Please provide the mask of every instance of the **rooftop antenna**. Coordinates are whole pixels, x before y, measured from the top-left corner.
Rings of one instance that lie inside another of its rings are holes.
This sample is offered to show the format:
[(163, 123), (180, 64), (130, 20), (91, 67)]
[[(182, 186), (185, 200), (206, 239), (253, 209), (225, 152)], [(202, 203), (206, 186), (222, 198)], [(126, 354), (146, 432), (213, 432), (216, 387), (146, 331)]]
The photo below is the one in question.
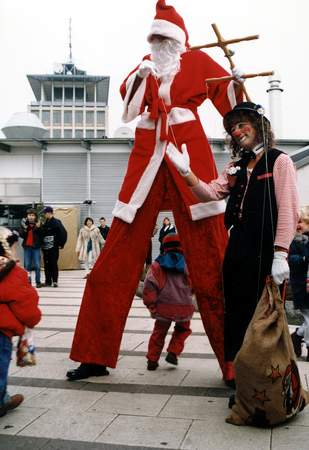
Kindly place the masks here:
[(72, 25), (72, 19), (70, 16), (69, 21), (69, 63), (73, 63), (72, 56), (72, 28), (71, 23)]

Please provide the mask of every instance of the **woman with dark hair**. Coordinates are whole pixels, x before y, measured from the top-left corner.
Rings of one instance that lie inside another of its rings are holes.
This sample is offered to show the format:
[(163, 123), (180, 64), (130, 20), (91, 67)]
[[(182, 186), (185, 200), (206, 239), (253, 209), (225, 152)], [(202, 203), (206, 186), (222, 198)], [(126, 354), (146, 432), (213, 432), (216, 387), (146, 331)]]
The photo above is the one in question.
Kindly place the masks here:
[(37, 212), (35, 209), (31, 208), (26, 211), (26, 218), (22, 219), (19, 233), (21, 238), (23, 239), (24, 259), (24, 266), (28, 273), (29, 282), (31, 283), (31, 275), (33, 268), (35, 272), (35, 277), (36, 287), (38, 288), (42, 287), (41, 278), (41, 257), (42, 235), (42, 231), (41, 224), (39, 220)]
[(80, 230), (76, 246), (76, 252), (78, 253), (78, 257), (81, 262), (84, 263), (86, 271), (86, 276), (92, 268), (100, 253), (102, 247), (105, 242), (101, 234), (99, 229), (94, 225), (94, 220), (90, 217), (86, 217), (84, 221), (84, 226)]
[(294, 165), (288, 155), (273, 147), (273, 136), (269, 120), (265, 117), (263, 107), (250, 102), (244, 102), (235, 106), (224, 118), (223, 124), (230, 137), (230, 145), (232, 152), (232, 161), (219, 177), (207, 184), (197, 178), (191, 170), (189, 157), (185, 147), (182, 147), (182, 153), (170, 143), (167, 152), (169, 157), (199, 200), (205, 202), (222, 199), (228, 197), (225, 215), (225, 225), (230, 234), (223, 265), (223, 275), (225, 302), (225, 359), (227, 366), (226, 384), (233, 387), (234, 381), (233, 361), (242, 344), (247, 327), (250, 322), (265, 284), (266, 277), (271, 274), (276, 284), (280, 285), (289, 275), (289, 268), (287, 258), (289, 247), (293, 239), (298, 219), (298, 198)]

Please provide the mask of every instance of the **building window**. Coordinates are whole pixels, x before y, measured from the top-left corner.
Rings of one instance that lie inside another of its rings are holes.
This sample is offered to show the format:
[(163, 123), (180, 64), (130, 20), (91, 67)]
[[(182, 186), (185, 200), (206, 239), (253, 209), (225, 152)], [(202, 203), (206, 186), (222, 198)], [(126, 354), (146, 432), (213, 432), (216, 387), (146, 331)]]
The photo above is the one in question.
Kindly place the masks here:
[(50, 123), (50, 111), (44, 110), (42, 112), (42, 121), (44, 125), (48, 125), (49, 127)]
[(83, 138), (83, 130), (81, 129), (76, 129), (75, 132), (75, 138)]
[(94, 130), (86, 130), (86, 138), (94, 138)]
[(55, 110), (57, 111), (53, 111), (53, 124), (54, 126), (61, 125), (61, 111)]
[(65, 101), (68, 102), (72, 102), (73, 100), (73, 87), (65, 87)]
[(94, 112), (92, 111), (87, 111), (86, 114), (86, 126), (94, 126)]
[(75, 100), (78, 101), (84, 101), (84, 88), (82, 87), (76, 87), (75, 90)]
[(97, 114), (97, 124), (98, 128), (100, 125), (100, 127), (105, 126), (105, 112), (103, 111), (98, 111)]
[(53, 138), (61, 138), (61, 129), (53, 129)]
[(83, 111), (75, 111), (75, 126), (83, 126)]
[(31, 110), (31, 113), (35, 114), (38, 118), (40, 118), (40, 114), (39, 110)]
[(43, 97), (44, 101), (51, 102), (52, 100), (52, 86), (51, 82), (45, 82), (47, 83), (43, 83), (44, 94)]
[(54, 87), (54, 101), (62, 101), (63, 95), (63, 88), (61, 87)]
[(72, 138), (72, 129), (65, 129), (64, 132), (64, 138)]
[(98, 138), (102, 138), (105, 137), (105, 130), (103, 129), (97, 129), (97, 136)]
[(64, 126), (72, 126), (72, 111), (64, 111)]
[(94, 84), (90, 84), (89, 86), (89, 83), (86, 87), (86, 102), (94, 102)]

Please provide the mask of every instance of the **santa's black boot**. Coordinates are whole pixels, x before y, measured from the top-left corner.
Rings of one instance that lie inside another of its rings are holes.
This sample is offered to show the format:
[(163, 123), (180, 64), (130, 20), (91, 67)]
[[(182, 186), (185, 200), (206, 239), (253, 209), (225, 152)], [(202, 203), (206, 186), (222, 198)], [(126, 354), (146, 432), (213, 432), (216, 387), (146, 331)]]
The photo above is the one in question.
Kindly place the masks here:
[(66, 374), (67, 378), (71, 381), (79, 380), (88, 378), (94, 376), (104, 376), (109, 375), (109, 373), (105, 366), (96, 364), (85, 363), (81, 363), (79, 367), (75, 369), (71, 370), (69, 370)]

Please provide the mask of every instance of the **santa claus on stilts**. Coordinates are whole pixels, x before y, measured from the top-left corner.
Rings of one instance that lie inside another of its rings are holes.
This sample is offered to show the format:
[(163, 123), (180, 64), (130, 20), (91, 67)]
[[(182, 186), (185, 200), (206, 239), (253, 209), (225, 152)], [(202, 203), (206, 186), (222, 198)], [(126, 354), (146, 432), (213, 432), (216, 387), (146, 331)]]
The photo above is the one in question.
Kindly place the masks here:
[(170, 141), (179, 149), (185, 142), (190, 156), (191, 168), (199, 178), (207, 182), (218, 177), (212, 153), (196, 110), (207, 97), (223, 116), (242, 100), (241, 86), (233, 81), (228, 81), (206, 87), (205, 79), (229, 74), (205, 53), (199, 50), (189, 51), (188, 34), (183, 20), (173, 7), (165, 4), (165, 0), (158, 0), (156, 7), (156, 14), (148, 36), (151, 52), (127, 77), (120, 88), (124, 102), (123, 121), (128, 122), (140, 115), (140, 120), (136, 128), (135, 143), (130, 156), (126, 175), (113, 212), (115, 217), (104, 248), (87, 281), (76, 328), (70, 358), (83, 364), (67, 373), (67, 377), (72, 380), (108, 374), (106, 366), (115, 368), (125, 324), (137, 287), (158, 213), (162, 210), (172, 210), (184, 252), (204, 327), (222, 370), (224, 379), (229, 379), (230, 375), (226, 372), (224, 359), (223, 324), (224, 314), (222, 284), (222, 264), (227, 238), (223, 220), (225, 201), (215, 201), (208, 203), (199, 203), (166, 155), (166, 147)]

